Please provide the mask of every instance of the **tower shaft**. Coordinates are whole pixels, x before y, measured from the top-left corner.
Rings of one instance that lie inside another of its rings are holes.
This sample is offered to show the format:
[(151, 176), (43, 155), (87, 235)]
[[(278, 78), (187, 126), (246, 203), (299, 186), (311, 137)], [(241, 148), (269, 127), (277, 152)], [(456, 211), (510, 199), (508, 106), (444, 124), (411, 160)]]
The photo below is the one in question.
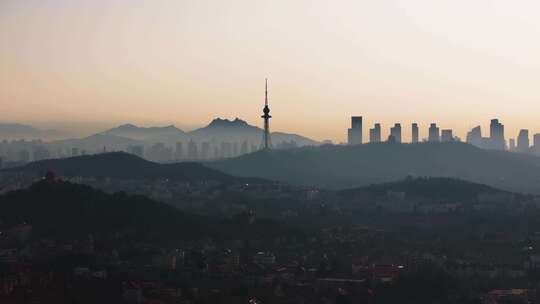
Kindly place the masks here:
[(260, 117), (264, 119), (264, 126), (263, 137), (262, 148), (265, 149), (269, 149), (271, 146), (271, 142), (269, 126), (269, 121), (272, 116), (270, 115), (270, 111), (268, 103), (268, 94), (267, 79), (265, 79), (265, 105), (263, 109), (263, 115)]

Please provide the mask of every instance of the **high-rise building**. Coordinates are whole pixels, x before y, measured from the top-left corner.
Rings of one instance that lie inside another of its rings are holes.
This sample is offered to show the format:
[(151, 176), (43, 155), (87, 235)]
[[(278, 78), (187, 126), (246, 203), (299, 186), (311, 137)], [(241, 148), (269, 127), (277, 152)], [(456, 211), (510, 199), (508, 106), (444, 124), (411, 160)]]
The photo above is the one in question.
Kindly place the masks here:
[(378, 123), (376, 123), (373, 128), (372, 127), (369, 131), (369, 139), (370, 143), (376, 143), (381, 142), (381, 125)]
[(419, 141), (419, 131), (418, 124), (416, 123), (412, 123), (412, 133), (411, 142), (414, 143), (418, 143)]
[(146, 154), (147, 158), (153, 161), (161, 162), (165, 162), (170, 161), (173, 156), (173, 153), (172, 148), (168, 147), (163, 143), (156, 143), (151, 146), (148, 149)]
[(353, 145), (362, 144), (362, 116), (352, 116), (351, 119), (351, 128), (348, 129), (348, 143), (349, 145)]
[(511, 138), (510, 140), (509, 138), (509, 151), (515, 152), (517, 150), (516, 147), (516, 143), (515, 139)]
[(467, 135), (466, 142), (477, 147), (482, 147), (482, 145), (483, 139), (482, 141), (481, 127), (479, 126), (477, 126), (467, 133)]
[(497, 150), (504, 150), (505, 148), (504, 127), (504, 125), (500, 123), (498, 119), (492, 119), (490, 125), (490, 146), (489, 148)]
[(535, 154), (540, 156), (540, 133), (537, 133), (533, 135), (533, 149), (532, 149)]
[(184, 156), (184, 154), (183, 143), (179, 141), (177, 143), (176, 141), (174, 156), (175, 154), (175, 159), (178, 160), (182, 159)]
[(248, 145), (247, 141), (244, 141), (241, 146), (240, 151), (240, 153), (241, 155), (249, 153), (248, 152)]
[(198, 158), (198, 150), (197, 143), (192, 139), (191, 139), (188, 144), (188, 150), (187, 155), (190, 160), (193, 160)]
[(23, 162), (25, 163), (30, 161), (30, 154), (28, 150), (24, 149), (20, 150), (19, 149), (18, 156), (18, 161)]
[(237, 142), (233, 142), (232, 147), (233, 152), (232, 150), (233, 157), (235, 157), (239, 155), (239, 147)]
[(390, 128), (390, 136), (392, 136), (397, 144), (402, 142), (401, 131), (401, 125), (400, 123), (396, 123), (393, 125), (395, 126)]
[(222, 142), (221, 145), (221, 153), (223, 158), (233, 157), (233, 144), (229, 142)]
[(210, 158), (210, 153), (211, 149), (210, 142), (209, 142), (206, 141), (201, 144), (201, 149), (200, 158), (202, 159), (206, 159)]
[(437, 127), (436, 123), (431, 123), (429, 128), (428, 137), (428, 141), (431, 142), (438, 142), (440, 141), (439, 128), (440, 127)]
[(453, 133), (451, 129), (443, 129), (441, 132), (441, 139), (440, 137), (441, 142), (449, 142), (453, 141)]
[(44, 160), (50, 158), (50, 153), (48, 149), (43, 146), (36, 146), (35, 148), (34, 146), (33, 156), (33, 160), (35, 161)]
[(530, 146), (529, 139), (529, 131), (526, 129), (521, 129), (518, 135), (517, 142), (517, 151), (520, 152), (525, 153), (529, 152), (529, 144)]

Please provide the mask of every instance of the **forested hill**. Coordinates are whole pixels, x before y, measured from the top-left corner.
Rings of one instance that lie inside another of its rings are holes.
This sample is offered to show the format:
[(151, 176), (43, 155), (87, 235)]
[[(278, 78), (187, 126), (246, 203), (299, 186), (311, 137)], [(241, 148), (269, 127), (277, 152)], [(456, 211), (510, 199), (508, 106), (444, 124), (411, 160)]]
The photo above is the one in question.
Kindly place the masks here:
[(70, 239), (78, 239), (86, 237), (90, 234), (106, 237), (120, 236), (132, 239), (151, 242), (176, 242), (186, 239), (197, 239), (208, 237), (223, 239), (244, 239), (265, 238), (293, 233), (298, 233), (273, 221), (261, 219), (247, 221), (241, 216), (230, 219), (207, 217), (186, 213), (168, 205), (142, 196), (129, 195), (124, 193), (107, 194), (85, 185), (75, 184), (59, 180), (49, 180), (45, 179), (25, 189), (11, 192), (0, 196), (0, 222), (9, 225), (28, 223), (33, 226), (34, 235), (38, 237), (48, 237)]
[(226, 173), (237, 176), (251, 176), (304, 185), (313, 185), (333, 189), (344, 189), (400, 180), (408, 176), (423, 177), (444, 177), (455, 178), (483, 184), (502, 189), (517, 192), (540, 193), (540, 158), (524, 154), (480, 149), (464, 143), (435, 143), (401, 144), (380, 143), (351, 146), (324, 145), (317, 147), (305, 147), (287, 150), (273, 150), (261, 151), (236, 158), (213, 162), (207, 165)]
[(479, 184), (452, 178), (437, 178), (433, 177), (419, 178), (414, 178), (410, 177), (403, 180), (357, 188), (340, 191), (341, 196), (353, 196), (362, 193), (378, 196), (384, 195), (390, 192), (403, 192), (407, 198), (422, 198), (432, 200), (475, 200), (481, 194), (485, 194), (510, 193), (483, 184)]
[(183, 181), (190, 181), (211, 180), (223, 182), (237, 182), (250, 181), (250, 179), (242, 178), (237, 178), (214, 169), (209, 168), (199, 163), (190, 162), (167, 164), (160, 164), (145, 160), (134, 155), (122, 152), (113, 152), (59, 159), (55, 159), (33, 162), (22, 167), (11, 168), (3, 171), (12, 173), (23, 172), (44, 176), (47, 171), (53, 171), (56, 175), (69, 177), (76, 176), (103, 178), (138, 179), (154, 179), (159, 178)]

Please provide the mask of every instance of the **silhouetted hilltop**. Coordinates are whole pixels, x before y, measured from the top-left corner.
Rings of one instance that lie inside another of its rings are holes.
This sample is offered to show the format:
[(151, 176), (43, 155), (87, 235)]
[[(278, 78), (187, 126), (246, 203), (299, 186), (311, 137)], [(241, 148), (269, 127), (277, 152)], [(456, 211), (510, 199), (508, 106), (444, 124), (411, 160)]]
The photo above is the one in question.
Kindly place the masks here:
[[(262, 139), (262, 130), (258, 127), (250, 125), (244, 120), (237, 118), (233, 120), (224, 119), (220, 118), (216, 118), (207, 126), (192, 131), (187, 134), (192, 138), (207, 140), (225, 140), (241, 142), (246, 141), (259, 146)], [(299, 135), (279, 132), (272, 132), (272, 139), (275, 144), (293, 141), (299, 146), (312, 145), (318, 145), (318, 142)]]
[(298, 234), (299, 232), (283, 226), (274, 220), (262, 219), (249, 220), (241, 214), (229, 219), (214, 218), (185, 213), (166, 204), (138, 195), (129, 195), (123, 192), (110, 194), (99, 191), (85, 185), (71, 183), (59, 180), (42, 180), (23, 190), (14, 191), (0, 196), (0, 222), (10, 225), (26, 222), (33, 226), (33, 233), (38, 237), (48, 237), (74, 239), (86, 238), (90, 234), (102, 237), (120, 237), (155, 242), (177, 242), (183, 239), (198, 239), (206, 237), (214, 237), (220, 239), (255, 239), (281, 235)]
[(484, 184), (511, 191), (540, 193), (540, 158), (526, 155), (499, 151), (483, 150), (464, 143), (442, 143), (396, 144), (381, 143), (352, 146), (340, 146), (326, 145), (318, 147), (307, 147), (289, 150), (279, 150), (261, 151), (236, 158), (208, 163), (209, 166), (235, 176), (251, 176), (306, 185), (316, 185), (324, 187), (343, 189), (399, 180), (409, 176), (451, 177)]
[(504, 191), (482, 184), (475, 183), (453, 178), (427, 177), (423, 177), (417, 178), (409, 177), (403, 180), (392, 182), (351, 189), (341, 190), (340, 194), (346, 197), (350, 197), (362, 193), (371, 194), (377, 196), (385, 195), (389, 192), (401, 192), (405, 194), (406, 198), (423, 198), (433, 200), (467, 200), (476, 199), (481, 194), (508, 193)]
[(106, 134), (118, 136), (125, 137), (138, 140), (152, 140), (158, 138), (163, 138), (183, 135), (184, 131), (172, 125), (161, 127), (139, 127), (132, 124), (124, 124), (114, 128), (110, 129), (103, 132), (102, 134)]
[(180, 211), (163, 203), (156, 202), (142, 196), (133, 196), (122, 193), (108, 194), (95, 190), (88, 186), (59, 181), (53, 181), (43, 180), (26, 189), (8, 193), (0, 197), (0, 218), (3, 223), (14, 224), (25, 222), (32, 224), (34, 233), (40, 236), (49, 236), (63, 238), (72, 238), (85, 237), (89, 234), (107, 234), (118, 233), (138, 238), (168, 240), (178, 237), (194, 238), (209, 234), (210, 230), (206, 227), (209, 222), (206, 218), (193, 215), (187, 215)]
[(163, 178), (182, 181), (205, 181), (209, 180), (225, 182), (231, 182), (244, 180), (244, 178), (238, 179), (218, 171), (214, 169), (208, 168), (198, 163), (189, 163), (189, 162), (170, 164), (160, 164), (148, 161), (128, 153), (120, 152), (113, 152), (98, 154), (59, 159), (46, 160), (31, 163), (22, 167), (7, 169), (6, 172), (19, 172), (34, 173), (42, 177), (49, 170), (60, 176), (65, 176), (69, 177), (78, 176), (102, 178), (139, 179), (152, 179)]
[(233, 119), (235, 120), (232, 120), (217, 118), (213, 120), (212, 120), (210, 124), (206, 127), (209, 128), (257, 128), (253, 126), (251, 126), (245, 121), (238, 118)]

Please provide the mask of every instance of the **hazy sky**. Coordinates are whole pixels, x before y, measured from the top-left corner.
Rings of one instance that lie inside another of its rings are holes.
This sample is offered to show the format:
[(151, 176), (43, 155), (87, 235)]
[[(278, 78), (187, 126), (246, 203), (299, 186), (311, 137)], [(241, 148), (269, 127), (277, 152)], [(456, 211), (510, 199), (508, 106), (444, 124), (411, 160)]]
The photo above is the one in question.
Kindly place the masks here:
[(345, 140), (350, 115), (364, 115), (364, 135), (374, 122), (382, 122), (385, 136), (393, 122), (402, 122), (405, 140), (410, 138), (410, 122), (420, 122), (422, 137), (427, 137), (427, 123), (438, 122), (442, 128), (452, 128), (461, 138), (469, 127), (481, 124), (485, 135), (490, 118), (499, 117), (506, 126), (506, 137), (516, 137), (518, 128), (529, 128), (531, 133), (540, 132), (540, 1), (476, 0), (327, 0), (211, 0), (147, 0), (0, 0), (0, 122), (39, 122), (78, 121), (86, 123), (117, 123), (201, 125), (218, 116), (230, 118), (241, 117), (253, 124), (262, 125), (260, 118), (264, 94), (264, 77), (269, 78), (273, 130), (296, 132), (318, 139)]

